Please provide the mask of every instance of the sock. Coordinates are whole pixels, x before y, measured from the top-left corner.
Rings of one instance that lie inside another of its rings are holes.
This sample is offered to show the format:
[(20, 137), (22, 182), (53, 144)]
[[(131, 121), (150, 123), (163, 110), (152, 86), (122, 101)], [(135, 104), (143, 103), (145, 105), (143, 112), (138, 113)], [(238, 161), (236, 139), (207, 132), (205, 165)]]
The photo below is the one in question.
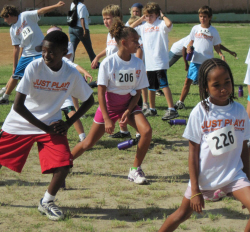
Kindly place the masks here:
[(137, 170), (137, 167), (131, 167), (131, 170)]
[(168, 109), (175, 111), (175, 108), (169, 107)]
[(128, 131), (124, 131), (120, 130), (120, 132), (124, 134), (128, 134), (130, 132)]
[(178, 103), (184, 103), (182, 101), (178, 100)]
[(138, 133), (136, 133), (136, 138), (140, 137), (141, 135)]
[(3, 98), (7, 100), (9, 97), (9, 95), (5, 93), (3, 94)]
[(48, 203), (46, 202), (54, 201), (55, 197), (56, 196), (52, 196), (52, 195), (47, 192), (49, 191), (46, 191), (43, 198), (42, 203)]
[(83, 141), (86, 137), (85, 133), (80, 133), (82, 134), (79, 134), (80, 141)]
[(153, 108), (151, 108), (149, 109), (155, 111), (157, 109)]
[(2, 88), (3, 90), (7, 90), (7, 88), (5, 87)]

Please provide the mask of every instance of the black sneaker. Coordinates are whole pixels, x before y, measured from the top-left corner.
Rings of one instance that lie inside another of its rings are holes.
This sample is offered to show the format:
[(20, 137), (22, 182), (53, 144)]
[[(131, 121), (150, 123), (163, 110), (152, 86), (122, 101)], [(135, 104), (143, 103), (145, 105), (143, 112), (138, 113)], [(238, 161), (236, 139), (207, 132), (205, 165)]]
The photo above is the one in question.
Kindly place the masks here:
[(186, 109), (185, 104), (183, 102), (177, 101), (174, 106), (175, 109), (178, 110), (182, 109)]
[(8, 105), (9, 104), (9, 100), (7, 99), (1, 98), (0, 101), (0, 105)]
[(156, 93), (157, 96), (164, 96), (164, 94), (162, 90), (157, 90)]
[(114, 138), (131, 138), (131, 136), (130, 132), (126, 133), (121, 133), (120, 131), (114, 134), (109, 136), (109, 137)]
[(155, 110), (147, 109), (144, 114), (145, 117), (152, 116), (157, 116), (157, 110)]
[(165, 114), (162, 118), (162, 120), (168, 120), (173, 119), (179, 117), (179, 115), (177, 111), (176, 110), (172, 110), (168, 109)]
[(64, 215), (62, 211), (54, 203), (54, 201), (51, 201), (46, 203), (42, 203), (43, 198), (42, 198), (39, 203), (38, 207), (38, 211), (42, 214), (47, 216), (50, 220), (56, 221), (64, 219)]

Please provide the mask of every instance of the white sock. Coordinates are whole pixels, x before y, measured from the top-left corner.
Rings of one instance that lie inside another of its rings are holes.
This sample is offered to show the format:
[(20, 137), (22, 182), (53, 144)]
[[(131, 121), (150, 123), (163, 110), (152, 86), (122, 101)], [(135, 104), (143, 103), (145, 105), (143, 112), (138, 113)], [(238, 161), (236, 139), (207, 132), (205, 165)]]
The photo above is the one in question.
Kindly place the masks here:
[(3, 90), (7, 90), (7, 88), (5, 87), (2, 88)]
[(130, 132), (128, 131), (124, 131), (120, 130), (120, 132), (124, 134), (128, 134)]
[(138, 133), (136, 133), (136, 138), (140, 137), (140, 134)]
[(83, 141), (86, 137), (85, 133), (80, 133), (82, 134), (79, 134), (80, 141)]
[(9, 97), (9, 95), (5, 93), (4, 92), (3, 97), (4, 99), (8, 99)]
[(168, 109), (175, 111), (175, 108), (169, 107)]
[(149, 109), (155, 111), (157, 109), (153, 108), (151, 108)]
[(178, 100), (179, 103), (184, 103), (182, 101)]
[(49, 191), (46, 191), (43, 198), (42, 203), (48, 203), (46, 202), (54, 201), (55, 197), (56, 196), (52, 196), (52, 195), (47, 192)]

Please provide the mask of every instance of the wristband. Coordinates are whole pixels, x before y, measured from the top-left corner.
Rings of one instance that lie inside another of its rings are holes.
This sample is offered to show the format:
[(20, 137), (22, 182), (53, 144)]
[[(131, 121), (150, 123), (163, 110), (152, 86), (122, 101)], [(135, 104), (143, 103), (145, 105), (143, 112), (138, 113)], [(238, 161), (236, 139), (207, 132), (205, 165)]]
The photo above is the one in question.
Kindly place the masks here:
[(194, 195), (190, 198), (190, 200), (196, 196), (201, 195), (203, 193), (198, 193)]

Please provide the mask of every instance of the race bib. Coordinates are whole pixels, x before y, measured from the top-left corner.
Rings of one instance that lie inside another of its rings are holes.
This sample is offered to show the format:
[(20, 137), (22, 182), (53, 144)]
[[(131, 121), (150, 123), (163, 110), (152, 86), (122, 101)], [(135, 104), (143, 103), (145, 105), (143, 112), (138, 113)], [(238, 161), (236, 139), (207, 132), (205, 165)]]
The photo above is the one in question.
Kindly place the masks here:
[(22, 35), (24, 41), (27, 37), (28, 37), (33, 34), (33, 32), (31, 28), (31, 27), (28, 26), (26, 27), (22, 30)]
[(136, 80), (136, 76), (134, 68), (133, 70), (120, 70), (115, 73), (115, 82), (116, 86), (135, 86)]
[(227, 152), (231, 151), (237, 147), (237, 139), (235, 135), (234, 125), (230, 125), (215, 131), (211, 133), (207, 136), (207, 142), (211, 151), (212, 155), (217, 156), (221, 155)]

